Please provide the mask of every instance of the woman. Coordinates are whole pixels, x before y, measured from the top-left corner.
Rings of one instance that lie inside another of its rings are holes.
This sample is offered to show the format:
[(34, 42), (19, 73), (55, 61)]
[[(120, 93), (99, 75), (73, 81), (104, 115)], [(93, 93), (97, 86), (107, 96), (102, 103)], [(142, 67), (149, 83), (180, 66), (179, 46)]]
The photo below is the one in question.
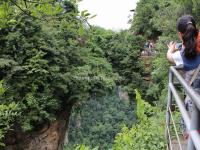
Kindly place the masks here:
[(176, 46), (176, 43), (172, 42), (168, 45), (168, 48), (167, 57), (170, 62), (174, 63), (178, 66), (179, 65), (183, 65), (185, 71), (189, 71), (194, 69), (197, 68), (200, 63), (200, 54), (199, 56), (200, 50), (200, 36), (199, 31), (196, 27), (196, 25), (195, 21), (193, 17), (189, 15), (185, 15), (178, 19), (177, 24), (177, 28), (179, 37), (182, 42), (182, 47), (180, 51)]
[[(183, 70), (185, 71), (185, 81), (189, 83), (193, 74), (199, 65), (200, 63), (200, 35), (199, 31), (196, 27), (196, 25), (195, 21), (193, 17), (189, 15), (185, 15), (185, 16), (180, 17), (177, 22), (177, 28), (179, 37), (182, 42), (182, 44), (178, 46), (175, 42), (171, 42), (168, 46), (167, 58), (170, 62), (175, 64), (177, 66), (183, 66)], [(199, 73), (196, 78), (192, 85), (196, 92), (200, 93), (200, 73)], [(186, 96), (185, 102), (186, 108), (189, 112), (190, 115), (192, 111), (192, 102), (189, 97), (190, 96)]]

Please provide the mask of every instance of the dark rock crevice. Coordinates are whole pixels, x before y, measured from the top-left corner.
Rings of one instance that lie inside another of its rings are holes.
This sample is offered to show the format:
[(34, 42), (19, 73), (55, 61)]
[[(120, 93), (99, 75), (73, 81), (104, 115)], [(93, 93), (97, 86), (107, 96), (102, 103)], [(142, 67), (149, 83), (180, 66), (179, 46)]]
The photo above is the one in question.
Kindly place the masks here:
[(65, 137), (67, 133), (69, 120), (71, 109), (71, 108), (67, 110), (69, 111), (63, 111), (56, 120), (52, 122), (49, 124), (44, 125), (40, 130), (29, 133), (26, 133), (18, 131), (14, 131), (8, 134), (5, 141), (6, 145), (5, 150), (62, 150), (64, 145), (65, 140), (66, 141)]

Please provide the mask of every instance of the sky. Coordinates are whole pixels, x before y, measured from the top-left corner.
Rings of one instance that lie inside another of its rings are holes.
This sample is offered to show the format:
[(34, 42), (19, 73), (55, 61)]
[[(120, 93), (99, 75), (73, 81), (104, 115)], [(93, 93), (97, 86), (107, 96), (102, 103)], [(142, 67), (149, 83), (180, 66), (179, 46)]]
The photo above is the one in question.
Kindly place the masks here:
[(89, 23), (92, 25), (97, 25), (106, 29), (116, 30), (127, 29), (130, 27), (130, 24), (128, 24), (128, 21), (131, 17), (132, 19), (133, 12), (129, 11), (135, 8), (138, 1), (139, 0), (81, 0), (83, 1), (79, 2), (79, 11), (88, 10), (89, 13), (93, 15), (98, 15), (94, 18), (89, 20)]

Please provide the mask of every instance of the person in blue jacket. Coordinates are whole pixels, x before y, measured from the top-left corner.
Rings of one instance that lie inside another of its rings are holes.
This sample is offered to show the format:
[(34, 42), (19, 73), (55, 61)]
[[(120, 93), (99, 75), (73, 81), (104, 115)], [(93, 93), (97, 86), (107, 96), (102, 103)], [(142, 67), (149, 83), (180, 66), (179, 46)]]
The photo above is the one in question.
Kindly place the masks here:
[[(200, 35), (199, 31), (196, 26), (196, 23), (193, 17), (189, 15), (185, 15), (181, 17), (180, 17), (177, 22), (177, 28), (179, 37), (182, 43), (170, 42), (168, 45), (167, 58), (169, 62), (173, 63), (177, 66), (182, 66), (185, 73), (184, 74), (186, 82), (189, 84), (190, 81), (195, 71), (199, 65), (200, 63)], [(200, 73), (199, 73), (193, 83), (192, 86), (197, 93), (200, 94)], [(190, 115), (192, 111), (193, 103), (189, 96), (187, 95), (185, 99), (185, 104), (186, 108)]]

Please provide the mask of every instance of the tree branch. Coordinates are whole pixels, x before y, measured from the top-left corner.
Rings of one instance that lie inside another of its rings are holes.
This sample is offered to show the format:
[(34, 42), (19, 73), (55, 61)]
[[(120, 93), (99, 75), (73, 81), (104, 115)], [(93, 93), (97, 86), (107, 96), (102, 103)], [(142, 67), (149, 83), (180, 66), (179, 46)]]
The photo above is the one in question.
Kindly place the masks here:
[(10, 0), (11, 2), (12, 3), (22, 11), (23, 13), (28, 14), (25, 10), (20, 7), (15, 1), (11, 0)]
[(29, 3), (33, 3), (40, 4), (44, 4), (49, 3), (53, 4), (55, 1), (44, 2), (40, 2), (31, 0), (25, 0)]
[(22, 9), (17, 3), (12, 0), (10, 0), (11, 2), (12, 3), (18, 8), (25, 14), (32, 17), (42, 21), (47, 21), (45, 18), (44, 20), (42, 19), (31, 15), (30, 12), (28, 14), (27, 10)]

